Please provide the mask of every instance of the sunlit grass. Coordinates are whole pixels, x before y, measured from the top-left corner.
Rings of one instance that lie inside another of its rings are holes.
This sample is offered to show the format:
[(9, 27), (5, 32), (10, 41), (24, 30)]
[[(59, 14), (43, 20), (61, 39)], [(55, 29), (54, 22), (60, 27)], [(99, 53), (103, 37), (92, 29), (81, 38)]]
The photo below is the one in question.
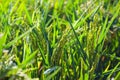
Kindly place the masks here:
[(57, 1), (51, 0), (6, 0), (0, 0), (0, 80), (108, 80), (112, 78), (116, 80), (120, 80), (120, 54), (119, 56), (120, 50), (120, 0), (104, 0), (103, 1), (99, 0), (55, 0)]

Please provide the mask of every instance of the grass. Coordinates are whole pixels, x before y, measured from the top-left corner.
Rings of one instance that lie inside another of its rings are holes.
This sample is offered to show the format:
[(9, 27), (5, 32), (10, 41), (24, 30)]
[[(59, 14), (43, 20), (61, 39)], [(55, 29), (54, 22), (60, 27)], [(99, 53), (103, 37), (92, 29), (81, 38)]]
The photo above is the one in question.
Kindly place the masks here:
[(120, 80), (120, 54), (119, 56), (120, 50), (120, 1), (118, 0), (74, 0), (59, 0), (53, 1), (55, 0), (15, 0), (0, 0), (0, 80), (110, 80), (114, 78), (114, 80)]

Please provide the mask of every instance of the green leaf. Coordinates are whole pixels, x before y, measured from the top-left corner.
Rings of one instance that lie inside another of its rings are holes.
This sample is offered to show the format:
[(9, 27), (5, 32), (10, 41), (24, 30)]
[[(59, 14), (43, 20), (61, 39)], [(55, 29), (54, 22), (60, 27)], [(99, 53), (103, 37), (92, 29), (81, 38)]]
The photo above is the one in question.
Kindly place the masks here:
[(31, 55), (26, 58), (19, 66), (20, 68), (25, 67), (29, 62), (30, 64), (31, 60), (33, 60), (35, 57), (38, 51), (37, 49), (36, 52), (35, 50), (32, 54), (31, 52)]
[[(61, 70), (61, 67), (56, 66), (45, 71), (44, 74), (49, 74), (48, 76), (45, 78), (45, 80), (50, 80), (55, 77), (55, 76)], [(52, 71), (53, 73), (51, 73)], [(51, 74), (49, 74), (50, 72)], [(54, 72), (53, 72), (54, 71)]]
[(36, 25), (34, 26), (27, 31), (21, 35), (17, 37), (13, 40), (8, 43), (3, 47), (8, 48), (17, 42), (17, 41), (25, 36), (31, 32), (32, 32), (33, 29), (37, 27)]

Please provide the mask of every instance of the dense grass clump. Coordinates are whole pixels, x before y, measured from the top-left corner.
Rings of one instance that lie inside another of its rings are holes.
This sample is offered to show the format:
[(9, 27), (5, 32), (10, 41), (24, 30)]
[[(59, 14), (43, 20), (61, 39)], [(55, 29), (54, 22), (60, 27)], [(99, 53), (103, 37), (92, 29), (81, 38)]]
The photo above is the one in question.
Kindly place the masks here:
[(116, 80), (120, 80), (120, 0), (0, 0), (0, 80), (112, 80), (112, 79)]

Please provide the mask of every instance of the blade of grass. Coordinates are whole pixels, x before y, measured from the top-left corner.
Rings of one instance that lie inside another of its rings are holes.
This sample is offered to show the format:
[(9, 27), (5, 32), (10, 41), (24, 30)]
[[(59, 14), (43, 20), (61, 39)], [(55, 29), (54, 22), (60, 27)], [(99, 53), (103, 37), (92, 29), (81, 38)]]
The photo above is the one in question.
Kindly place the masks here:
[(48, 75), (45, 80), (51, 80), (61, 69), (61, 67), (55, 67), (54, 71), (55, 70), (51, 75), (50, 73), (49, 77)]
[[(113, 22), (118, 15), (120, 11), (120, 9), (119, 5), (117, 5), (118, 9), (117, 7), (116, 12), (113, 16), (109, 23), (108, 22), (108, 15), (107, 16), (103, 27), (102, 32), (100, 35), (100, 37), (98, 43), (98, 44), (101, 43), (102, 39), (103, 41), (106, 35), (109, 30), (109, 29), (111, 26)], [(107, 27), (107, 22), (108, 24), (108, 25)]]
[(7, 36), (9, 32), (9, 28), (10, 27), (6, 26), (4, 32), (5, 33), (0, 33), (0, 59), (2, 57), (3, 49), (6, 42)]
[(39, 43), (38, 46), (42, 57), (43, 59), (43, 63), (47, 65), (50, 63), (48, 61), (45, 57), (45, 56), (44, 52), (41, 47)]
[(74, 34), (76, 39), (81, 51), (81, 55), (87, 66), (89, 66), (89, 64), (87, 60), (88, 60), (88, 59), (87, 55), (83, 49), (83, 48), (80, 42), (76, 33), (74, 29), (71, 21), (67, 13), (66, 13), (68, 20), (69, 23), (71, 28), (72, 28)]
[(111, 72), (107, 78), (107, 79), (111, 79), (110, 78), (115, 71), (118, 67), (120, 65), (120, 61), (114, 68)]
[(33, 29), (37, 27), (38, 26), (34, 26), (27, 31), (18, 37), (17, 37), (13, 40), (5, 45), (3, 46), (6, 48), (10, 47), (11, 46), (17, 42), (17, 41), (25, 36), (31, 32), (32, 32)]
[(75, 28), (76, 29), (79, 24), (84, 23), (81, 21), (86, 21), (84, 20), (86, 19), (90, 16), (92, 12), (86, 15), (86, 17), (82, 20), (82, 19), (85, 14), (93, 5), (93, 3), (94, 5), (97, 0), (95, 0), (95, 2), (94, 0), (92, 4), (91, 2), (91, 5), (83, 12), (78, 20), (73, 23), (73, 25)]
[(31, 60), (33, 60), (38, 51), (37, 49), (36, 52), (35, 50), (32, 54), (31, 52), (31, 55), (24, 60), (19, 66), (21, 68), (25, 67)]
[(120, 72), (117, 72), (119, 73), (115, 76), (115, 80), (119, 80), (120, 78)]

